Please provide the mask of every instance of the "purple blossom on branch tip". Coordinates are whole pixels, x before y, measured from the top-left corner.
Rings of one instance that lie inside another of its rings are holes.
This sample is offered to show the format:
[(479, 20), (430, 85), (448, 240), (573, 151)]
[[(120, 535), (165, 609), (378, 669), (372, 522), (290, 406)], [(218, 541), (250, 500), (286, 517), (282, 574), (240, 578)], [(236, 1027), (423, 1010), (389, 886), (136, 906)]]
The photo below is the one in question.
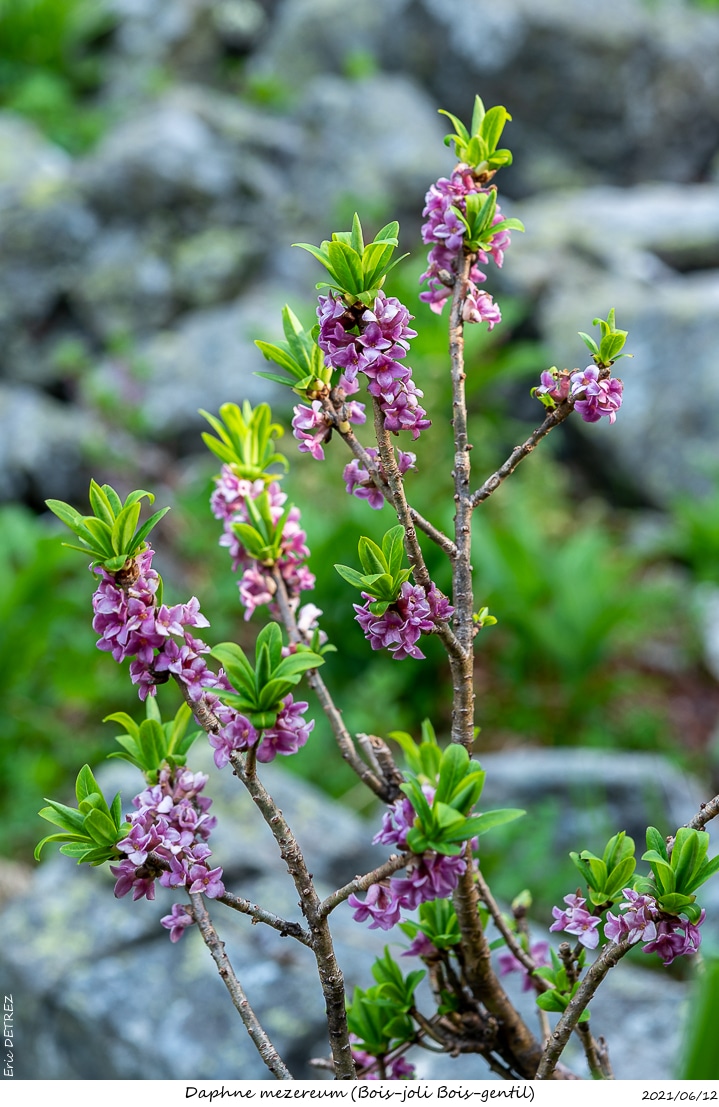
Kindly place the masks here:
[(366, 308), (360, 315), (348, 310), (343, 301), (331, 294), (319, 297), (318, 317), (320, 322), (320, 331), (317, 342), (325, 355), (325, 365), (342, 371), (342, 382), (353, 383), (360, 371), (367, 377), (369, 393), (378, 401), (387, 429), (393, 432), (409, 430), (415, 440), (431, 423), (419, 401), (424, 393), (414, 385), (409, 367), (403, 363), (409, 348), (410, 341), (417, 333), (408, 325), (412, 317), (406, 307), (397, 299), (380, 292), (375, 299), (372, 309)]
[(703, 909), (696, 924), (680, 918), (661, 919), (656, 926), (657, 935), (655, 939), (648, 942), (644, 947), (643, 952), (648, 953), (656, 952), (660, 957), (665, 967), (671, 964), (677, 956), (692, 956), (697, 953), (701, 943), (701, 934), (699, 928), (705, 920), (706, 913)]
[(553, 907), (552, 911), (555, 921), (550, 927), (550, 932), (563, 931), (577, 937), (580, 943), (589, 949), (595, 949), (599, 941), (599, 934), (597, 929), (601, 921), (599, 917), (591, 915), (584, 907), (586, 901), (577, 893), (565, 896), (564, 901), (568, 906), (564, 911), (557, 907)]
[(599, 378), (599, 369), (593, 364), (582, 371), (578, 370), (570, 375), (570, 398), (574, 400), (574, 407), (585, 422), (596, 422), (605, 415), (611, 424), (615, 423), (617, 410), (621, 407), (623, 395), (623, 382), (617, 378)]
[(361, 923), (371, 918), (369, 929), (376, 929), (389, 930), (399, 922), (400, 918), (401, 904), (395, 899), (389, 886), (385, 883), (377, 883), (371, 885), (367, 892), (364, 903), (354, 893), (349, 896), (347, 902), (354, 909), (353, 920)]
[[(117, 845), (118, 852), (127, 854), (117, 866), (111, 866), (111, 872), (116, 876), (115, 895), (119, 899), (132, 891), (134, 900), (144, 897), (150, 900), (155, 899), (155, 878), (164, 887), (170, 888), (190, 886), (190, 891), (202, 892), (210, 898), (223, 894), (222, 868), (209, 869), (205, 863), (212, 854), (207, 842), (217, 820), (208, 814), (212, 800), (201, 794), (208, 779), (207, 775), (179, 767), (172, 769), (165, 765), (158, 774), (158, 782), (137, 795), (132, 801), (135, 811), (126, 817), (131, 829)], [(150, 866), (148, 856), (152, 851), (169, 866), (159, 871)]]
[(452, 616), (454, 609), (432, 582), (427, 590), (422, 585), (413, 585), (405, 581), (396, 600), (379, 616), (372, 613), (369, 608), (375, 599), (364, 591), (365, 605), (354, 604), (355, 617), (374, 651), (385, 647), (391, 652), (394, 659), (399, 660), (409, 658), (424, 659), (424, 655), (416, 644), (422, 635), (432, 633), (440, 623), (445, 622)]
[[(228, 465), (223, 466), (210, 499), (212, 513), (223, 522), (223, 534), (218, 543), (230, 549), (233, 571), (242, 570), (242, 575), (238, 583), (241, 603), (245, 609), (245, 620), (249, 619), (258, 606), (268, 605), (272, 614), (276, 614), (274, 600), (276, 586), (271, 570), (260, 565), (245, 549), (233, 529), (234, 523), (251, 523), (247, 503), (266, 492), (272, 521), (276, 525), (283, 514), (287, 497), (276, 480), (267, 485), (261, 480), (252, 481), (239, 479)], [(291, 600), (295, 599), (302, 591), (314, 589), (315, 578), (305, 564), (310, 552), (307, 545), (305, 532), (301, 529), (299, 509), (293, 506), (284, 524), (278, 559), (275, 566), (282, 576)]]
[[(422, 240), (431, 246), (428, 258), (428, 268), (420, 278), (420, 283), (428, 282), (428, 289), (420, 293), (420, 300), (428, 304), (432, 311), (439, 314), (452, 294), (452, 286), (465, 248), (464, 226), (456, 211), (466, 214), (466, 196), (477, 193), (490, 193), (476, 179), (467, 165), (459, 164), (449, 178), (441, 178), (432, 185), (427, 193), (423, 215), (427, 218), (422, 227)], [(504, 252), (511, 240), (510, 232), (504, 228), (493, 236), (486, 251), (480, 249), (470, 271), (470, 291), (464, 309), (464, 322), (487, 322), (490, 330), (501, 318), (498, 308), (487, 294), (480, 293), (476, 286), (485, 280), (486, 276), (479, 266), (488, 264), (490, 255), (499, 267), (503, 265)], [(501, 223), (503, 216), (497, 204), (493, 224)]]
[(300, 748), (305, 745), (315, 725), (314, 719), (305, 721), (303, 717), (308, 710), (309, 704), (304, 701), (294, 702), (292, 694), (288, 694), (283, 701), (283, 705), (273, 726), (264, 730), (257, 751), (257, 761), (267, 764), (279, 755), (286, 756), (294, 754)]
[[(376, 1080), (380, 1079), (378, 1058), (374, 1055), (352, 1046), (352, 1054), (357, 1070), (359, 1080)], [(384, 1065), (386, 1074), (385, 1078), (391, 1080), (412, 1079), (415, 1074), (415, 1067), (402, 1056), (389, 1059), (385, 1059)], [(357, 1036), (350, 1034), (350, 1042), (358, 1041)]]

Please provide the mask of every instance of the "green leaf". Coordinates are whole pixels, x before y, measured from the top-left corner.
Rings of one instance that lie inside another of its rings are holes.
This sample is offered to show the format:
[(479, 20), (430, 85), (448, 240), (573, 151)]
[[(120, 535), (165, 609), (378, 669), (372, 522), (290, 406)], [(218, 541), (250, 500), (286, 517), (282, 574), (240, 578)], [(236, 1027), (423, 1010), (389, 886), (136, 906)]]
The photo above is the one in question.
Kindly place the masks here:
[(117, 555), (124, 554), (129, 555), (132, 541), (139, 518), (141, 506), (138, 501), (123, 508), (117, 517), (112, 528), (112, 534), (111, 538), (113, 550)]
[(538, 1007), (545, 1011), (552, 1012), (564, 1012), (569, 1003), (569, 997), (562, 995), (554, 990), (548, 990), (537, 995), (535, 1000)]
[(648, 827), (646, 833), (646, 839), (647, 849), (656, 851), (664, 860), (668, 860), (667, 845), (665, 839), (657, 829), (653, 827)]
[(99, 793), (99, 787), (91, 770), (89, 765), (85, 764), (80, 770), (76, 779), (75, 791), (78, 805), (90, 795)]
[(306, 671), (320, 667), (325, 662), (323, 657), (311, 651), (301, 650), (283, 659), (273, 672), (274, 678), (289, 680), (295, 684)]
[(521, 809), (498, 809), (481, 813), (466, 820), (465, 825), (468, 838), (483, 834), (490, 830), (515, 820), (525, 815), (525, 811)]
[(45, 502), (48, 508), (67, 526), (77, 534), (77, 527), (82, 524), (83, 517), (79, 512), (68, 504), (58, 500), (48, 498)]
[(94, 515), (112, 527), (114, 522), (116, 513), (113, 509), (105, 489), (100, 487), (94, 480), (90, 480), (89, 499)]
[(377, 544), (365, 536), (361, 536), (358, 545), (358, 551), (361, 563), (367, 574), (388, 574), (388, 564), (383, 552)]
[(103, 722), (117, 722), (124, 727), (127, 733), (137, 739), (139, 732), (139, 727), (127, 712), (115, 712), (103, 718)]
[(677, 832), (671, 862), (675, 871), (676, 887), (677, 892), (683, 892), (685, 884), (690, 884), (704, 862), (709, 844), (709, 838), (706, 832), (699, 832), (693, 829), (682, 827)]
[(448, 804), (457, 787), (464, 778), (469, 766), (469, 756), (465, 747), (457, 743), (452, 743), (444, 752), (441, 759), (439, 773), (439, 779), (434, 800), (434, 807), (438, 804)]
[(361, 590), (365, 590), (365, 575), (360, 573), (351, 567), (335, 563), (334, 567), (338, 574), (347, 582)]
[(239, 692), (255, 690), (255, 672), (244, 652), (236, 643), (226, 642), (217, 645), (210, 651), (210, 655), (218, 661), (225, 671), (231, 683)]
[(133, 555), (140, 551), (148, 534), (164, 516), (170, 510), (169, 506), (155, 512), (140, 528), (131, 543), (131, 549)]

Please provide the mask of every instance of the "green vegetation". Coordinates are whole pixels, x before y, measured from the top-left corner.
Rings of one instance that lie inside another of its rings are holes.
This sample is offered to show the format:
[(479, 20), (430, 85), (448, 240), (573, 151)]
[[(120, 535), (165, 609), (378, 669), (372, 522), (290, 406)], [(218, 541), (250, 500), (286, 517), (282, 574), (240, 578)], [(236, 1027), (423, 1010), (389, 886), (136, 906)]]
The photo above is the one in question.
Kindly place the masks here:
[(56, 142), (75, 154), (91, 146), (101, 135), (106, 122), (103, 112), (93, 105), (91, 98), (101, 82), (101, 61), (91, 50), (111, 28), (110, 19), (96, 0), (0, 0), (0, 106), (26, 116)]

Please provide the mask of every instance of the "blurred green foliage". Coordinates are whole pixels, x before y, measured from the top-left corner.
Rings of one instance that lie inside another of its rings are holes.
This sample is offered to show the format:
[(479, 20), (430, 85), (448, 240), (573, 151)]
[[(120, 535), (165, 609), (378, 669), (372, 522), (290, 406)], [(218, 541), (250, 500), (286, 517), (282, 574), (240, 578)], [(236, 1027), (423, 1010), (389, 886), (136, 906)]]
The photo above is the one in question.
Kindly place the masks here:
[(93, 48), (110, 29), (112, 24), (104, 6), (96, 0), (0, 0), (0, 107), (18, 112), (31, 120), (53, 140), (74, 153), (84, 151), (99, 138), (106, 125), (105, 114), (91, 103), (90, 98), (101, 83), (101, 58)]
[(61, 528), (17, 506), (0, 507), (0, 703), (0, 801), (4, 853), (32, 854), (32, 840), (38, 836), (35, 814), (44, 796), (52, 794), (66, 795), (81, 763), (98, 759), (109, 745), (100, 720), (110, 711), (125, 706), (135, 711), (137, 699), (125, 673), (97, 650), (91, 625), (93, 581), (83, 558), (61, 546)]

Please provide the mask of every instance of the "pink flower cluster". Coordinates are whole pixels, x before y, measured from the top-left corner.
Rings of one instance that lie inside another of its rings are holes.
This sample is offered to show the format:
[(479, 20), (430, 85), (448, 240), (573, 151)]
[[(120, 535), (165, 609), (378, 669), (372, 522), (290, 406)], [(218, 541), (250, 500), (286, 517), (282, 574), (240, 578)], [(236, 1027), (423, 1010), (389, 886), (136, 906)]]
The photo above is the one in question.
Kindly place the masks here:
[(573, 372), (570, 378), (570, 396), (574, 401), (574, 409), (580, 413), (583, 420), (590, 423), (597, 422), (602, 416), (607, 416), (611, 425), (616, 421), (616, 413), (621, 406), (623, 395), (623, 382), (617, 378), (599, 379), (599, 369), (593, 364), (582, 371)]
[(700, 947), (701, 935), (699, 928), (704, 921), (705, 915), (703, 909), (696, 925), (676, 916), (669, 916), (662, 914), (656, 900), (650, 895), (642, 895), (627, 887), (622, 891), (626, 899), (619, 906), (620, 914), (607, 913), (607, 920), (604, 927), (605, 938), (612, 941), (628, 940), (631, 944), (642, 941), (644, 945), (643, 953), (657, 952), (666, 967), (677, 957), (685, 955), (694, 955)]
[[(440, 313), (452, 292), (451, 283), (458, 270), (458, 265), (463, 253), (465, 228), (453, 208), (466, 212), (466, 198), (469, 194), (490, 191), (481, 187), (467, 165), (459, 164), (449, 178), (441, 178), (431, 186), (426, 196), (426, 204), (422, 214), (428, 219), (422, 227), (422, 241), (432, 245), (428, 257), (428, 267), (419, 280), (428, 282), (429, 289), (420, 293), (420, 299), (428, 304), (435, 313)], [(477, 285), (486, 280), (486, 275), (478, 266), (487, 264), (490, 255), (500, 268), (503, 263), (504, 251), (511, 242), (509, 231), (501, 230), (492, 239), (487, 252), (480, 250), (470, 272), (470, 289), (462, 312), (465, 322), (487, 322), (489, 331), (501, 320), (500, 310), (489, 294), (480, 290)], [(504, 220), (498, 205), (492, 222), (496, 224)]]
[(421, 585), (413, 585), (406, 581), (402, 586), (397, 600), (381, 615), (374, 615), (369, 609), (374, 600), (367, 592), (361, 592), (366, 602), (362, 605), (355, 604), (356, 619), (374, 651), (386, 647), (396, 660), (409, 658), (424, 659), (424, 655), (416, 644), (422, 634), (432, 633), (440, 623), (445, 622), (453, 615), (454, 609), (432, 582), (427, 590)]
[[(253, 558), (248, 554), (233, 530), (233, 524), (250, 522), (247, 510), (247, 501), (255, 499), (264, 492), (268, 494), (272, 519), (276, 523), (282, 515), (287, 497), (277, 481), (267, 485), (261, 480), (252, 481), (238, 477), (228, 465), (223, 465), (210, 501), (213, 515), (223, 521), (224, 531), (219, 544), (229, 548), (233, 561), (233, 570), (243, 569), (242, 577), (238, 583), (241, 602), (245, 608), (245, 619), (249, 619), (256, 607), (266, 604), (271, 606), (276, 587), (271, 575)], [(314, 589), (315, 578), (304, 563), (310, 553), (306, 543), (306, 535), (299, 525), (300, 511), (293, 506), (284, 526), (279, 558), (277, 565), (291, 597), (298, 596), (301, 591)]]
[[(354, 894), (350, 895), (347, 902), (354, 909), (353, 920), (361, 922), (371, 919), (369, 929), (389, 930), (399, 922), (402, 909), (414, 911), (421, 903), (451, 895), (456, 887), (460, 877), (466, 870), (466, 862), (462, 856), (446, 856), (430, 850), (412, 859), (405, 868), (406, 877), (393, 876), (388, 881), (370, 885), (364, 903)], [(374, 844), (396, 845), (402, 851), (408, 850), (407, 833), (412, 828), (416, 816), (413, 806), (407, 797), (402, 797), (383, 815), (382, 828), (373, 839)], [(432, 802), (435, 790), (425, 785), (424, 791), (428, 801)]]
[(157, 606), (156, 596), (160, 576), (150, 567), (155, 552), (148, 546), (135, 560), (138, 573), (135, 582), (121, 587), (117, 583), (117, 575), (98, 567), (94, 571), (102, 578), (93, 596), (93, 628), (99, 633), (98, 648), (111, 653), (118, 663), (131, 657), (130, 674), (133, 683), (137, 684), (141, 701), (156, 693), (156, 684), (167, 679), (167, 674), (173, 674), (185, 684), (193, 702), (199, 700), (205, 688), (213, 687), (218, 680), (208, 668), (202, 654), (209, 652), (209, 647), (186, 628), (207, 627), (209, 623), (199, 610), (199, 601), (194, 597), (186, 604)]
[[(315, 725), (314, 720), (303, 720), (309, 705), (306, 701), (294, 702), (292, 694), (287, 694), (273, 726), (258, 732), (247, 718), (227, 706), (215, 701), (214, 695), (210, 694), (207, 699), (216, 715), (224, 725), (218, 733), (209, 735), (209, 742), (215, 751), (214, 760), (217, 767), (222, 768), (228, 764), (232, 753), (245, 751), (256, 747), (257, 760), (266, 764), (279, 755), (289, 756), (305, 745)], [(230, 686), (223, 675), (222, 682)]]
[(553, 907), (552, 911), (555, 921), (550, 927), (550, 932), (563, 931), (577, 937), (580, 943), (589, 949), (595, 949), (599, 941), (599, 933), (597, 929), (601, 921), (599, 917), (591, 915), (584, 907), (586, 900), (577, 893), (564, 896), (564, 901), (568, 906), (563, 910), (557, 907)]
[[(324, 460), (324, 444), (329, 441), (332, 431), (332, 421), (326, 412), (320, 399), (314, 399), (310, 406), (299, 404), (294, 407), (292, 423), (294, 437), (299, 441), (299, 451), (309, 453), (317, 460)], [(365, 404), (357, 401), (350, 401), (345, 407), (346, 419), (351, 424), (360, 425), (366, 422)], [(343, 374), (340, 378), (337, 388), (346, 396), (354, 395), (360, 389), (355, 377), (350, 380)]]
[(397, 299), (379, 292), (372, 309), (367, 308), (359, 315), (348, 309), (343, 300), (331, 294), (319, 297), (318, 317), (320, 324), (318, 343), (325, 355), (325, 363), (332, 368), (341, 369), (346, 382), (353, 382), (360, 371), (367, 377), (369, 393), (379, 401), (386, 427), (390, 431), (409, 430), (414, 439), (431, 424), (418, 400), (424, 395), (414, 384), (410, 368), (403, 363), (409, 348), (409, 340), (418, 333), (409, 327), (411, 316), (405, 306)]
[[(343, 473), (347, 493), (354, 495), (358, 498), (367, 500), (370, 507), (376, 510), (381, 509), (385, 501), (382, 492), (377, 488), (368, 471), (356, 457), (345, 466)], [(396, 450), (398, 471), (403, 475), (409, 470), (415, 467), (416, 457), (415, 453)], [(372, 461), (377, 463), (379, 474), (386, 481), (386, 475), (379, 459), (379, 451), (373, 447), (368, 447), (365, 451)]]
[(582, 370), (576, 370), (571, 373), (554, 368), (541, 372), (541, 385), (532, 391), (538, 396), (545, 395), (557, 405), (568, 399), (574, 400), (574, 407), (586, 422), (597, 422), (602, 416), (607, 416), (611, 425), (615, 422), (617, 412), (621, 406), (623, 397), (623, 382), (618, 378), (599, 378), (599, 369), (594, 364)]
[(166, 766), (160, 771), (158, 783), (148, 788), (133, 799), (134, 812), (126, 817), (132, 829), (118, 844), (118, 850), (128, 856), (110, 870), (117, 878), (114, 893), (119, 899), (132, 891), (134, 900), (144, 897), (154, 900), (157, 870), (146, 862), (151, 851), (169, 863), (169, 869), (159, 872), (159, 883), (166, 888), (186, 887), (192, 893), (200, 892), (212, 899), (224, 894), (221, 867), (210, 869), (206, 863), (212, 852), (206, 844), (217, 820), (208, 814), (212, 800), (200, 795), (208, 779), (207, 775), (182, 768), (171, 769)]

